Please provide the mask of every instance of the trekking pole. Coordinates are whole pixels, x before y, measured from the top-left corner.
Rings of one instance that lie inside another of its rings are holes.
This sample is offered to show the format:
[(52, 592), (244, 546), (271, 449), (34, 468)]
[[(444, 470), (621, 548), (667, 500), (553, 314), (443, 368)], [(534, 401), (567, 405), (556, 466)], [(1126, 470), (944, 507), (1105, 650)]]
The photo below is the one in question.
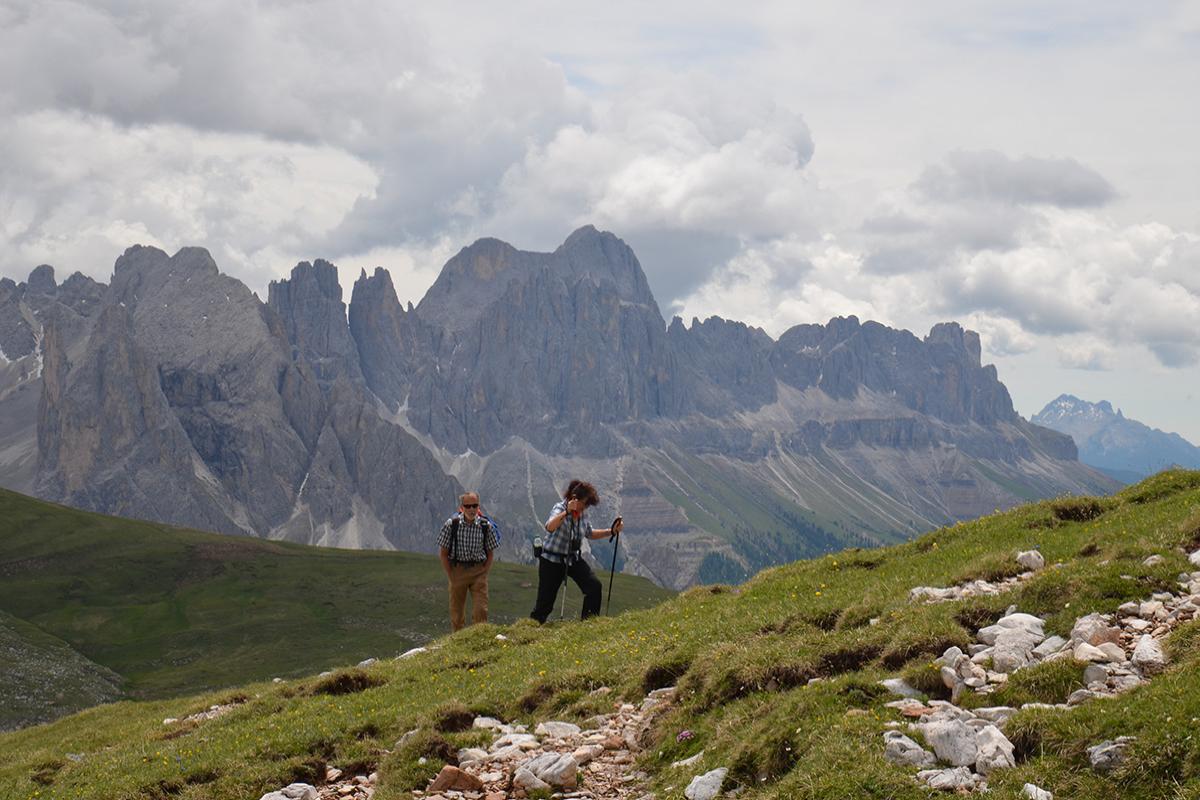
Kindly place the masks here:
[[(610, 616), (610, 610), (613, 584), (618, 548), (619, 550), (619, 542), (620, 532), (616, 531), (610, 535), (610, 541), (613, 545), (613, 552), (612, 565), (610, 571), (610, 580), (607, 598), (606, 597), (605, 615)], [(622, 522), (622, 518), (618, 516), (614, 520), (610, 529), (616, 529), (618, 524)]]

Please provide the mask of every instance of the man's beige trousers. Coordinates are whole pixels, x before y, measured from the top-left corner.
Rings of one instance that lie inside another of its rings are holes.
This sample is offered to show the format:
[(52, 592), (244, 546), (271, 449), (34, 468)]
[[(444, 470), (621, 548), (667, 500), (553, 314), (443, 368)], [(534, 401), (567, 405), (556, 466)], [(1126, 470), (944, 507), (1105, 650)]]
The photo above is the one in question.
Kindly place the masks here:
[(465, 617), (466, 599), (469, 590), (472, 598), (472, 623), (486, 622), (488, 613), (488, 567), (485, 563), (474, 566), (451, 564), (449, 578), (449, 601), (452, 630), (457, 631), (465, 626)]

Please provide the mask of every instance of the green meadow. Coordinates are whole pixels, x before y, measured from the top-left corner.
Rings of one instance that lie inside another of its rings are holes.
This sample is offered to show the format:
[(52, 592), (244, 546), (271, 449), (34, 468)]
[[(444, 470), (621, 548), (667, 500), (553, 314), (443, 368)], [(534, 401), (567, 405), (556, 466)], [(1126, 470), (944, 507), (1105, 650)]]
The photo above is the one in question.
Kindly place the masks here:
[[(693, 774), (728, 766), (727, 788), (741, 787), (741, 798), (929, 798), (910, 770), (884, 761), (882, 733), (897, 716), (878, 680), (903, 675), (934, 697), (942, 693), (931, 662), (951, 644), (966, 647), (977, 628), (999, 618), (1010, 605), (1046, 618), (1046, 632), (1067, 635), (1076, 617), (1177, 588), (1177, 574), (1192, 570), (1185, 554), (1200, 546), (1200, 473), (1172, 470), (1107, 498), (1060, 498), (940, 529), (904, 544), (873, 550), (852, 550), (765, 570), (741, 586), (700, 586), (648, 608), (581, 622), (477, 626), (437, 641), (437, 648), (404, 660), (384, 659), (364, 669), (349, 667), (362, 655), (386, 655), (397, 648), (375, 643), (345, 654), (337, 674), (247, 683), (234, 690), (101, 706), (52, 723), (0, 736), (0, 796), (18, 798), (253, 798), (296, 780), (318, 781), (326, 764), (380, 772), (379, 800), (410, 798), (459, 746), (480, 743), (480, 734), (448, 723), (464, 710), (527, 723), (550, 719), (581, 720), (664, 685), (679, 686), (676, 706), (657, 722), (652, 743), (637, 764), (652, 775), (656, 797), (677, 800)], [(1017, 797), (1027, 781), (1066, 799), (1179, 798), (1200, 796), (1200, 627), (1194, 621), (1175, 630), (1166, 642), (1172, 664), (1164, 675), (1118, 698), (1091, 701), (1070, 710), (1022, 710), (1004, 728), (1016, 747), (1018, 766), (989, 776), (993, 797)], [(318, 574), (344, 556), (335, 553), (305, 561), (306, 569), (258, 570), (266, 585), (293, 588), (268, 606), (283, 617), (285, 608), (307, 608), (307, 626), (345, 619), (322, 603), (337, 602), (338, 581)], [(1048, 567), (1000, 596), (928, 605), (909, 602), (909, 589), (1016, 574), (1015, 552), (1038, 547)], [(1007, 702), (1060, 702), (1080, 684), (1083, 666), (1067, 660), (1028, 669), (1003, 691)], [(72, 590), (70, 583), (53, 583), (54, 601), (35, 599), (32, 585), (15, 592), (6, 576), (1, 608), (46, 628)], [(1089, 769), (1086, 747), (1120, 735), (1137, 737), (1122, 768), (1104, 777)], [(102, 587), (113, 605), (158, 578), (138, 574), (130, 563), (127, 582)], [(238, 703), (229, 714), (195, 725), (162, 723), (225, 701)], [(143, 616), (148, 635), (163, 636), (174, 613), (168, 604)], [(685, 772), (669, 764), (704, 750), (700, 764)], [(301, 640), (325, 634), (299, 624), (288, 634)], [(71, 643), (67, 613), (51, 632)], [(209, 620), (213, 629), (244, 623), (227, 615)], [(423, 733), (395, 749), (399, 736), (416, 727)], [(1166, 560), (1149, 568), (1141, 562), (1156, 552)], [(97, 634), (88, 657), (108, 645)], [(139, 623), (126, 621), (134, 648)], [(320, 602), (299, 598), (307, 588), (317, 592)]]

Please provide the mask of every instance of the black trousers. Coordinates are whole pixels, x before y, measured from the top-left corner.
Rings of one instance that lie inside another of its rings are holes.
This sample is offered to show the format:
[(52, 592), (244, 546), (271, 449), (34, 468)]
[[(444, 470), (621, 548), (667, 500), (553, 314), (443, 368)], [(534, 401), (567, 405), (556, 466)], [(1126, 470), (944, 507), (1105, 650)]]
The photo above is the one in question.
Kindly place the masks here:
[(530, 617), (543, 624), (553, 611), (558, 592), (565, 578), (569, 576), (579, 587), (584, 595), (581, 619), (586, 619), (599, 613), (601, 605), (602, 591), (602, 584), (586, 561), (579, 559), (568, 566), (539, 558), (538, 587), (536, 603)]

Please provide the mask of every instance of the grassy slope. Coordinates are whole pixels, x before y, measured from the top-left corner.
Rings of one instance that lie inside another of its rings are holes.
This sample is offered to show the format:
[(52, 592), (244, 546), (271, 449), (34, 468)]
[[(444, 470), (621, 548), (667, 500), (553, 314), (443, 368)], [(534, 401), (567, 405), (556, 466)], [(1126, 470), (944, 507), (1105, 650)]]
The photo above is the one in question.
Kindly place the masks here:
[[(334, 664), (392, 655), (443, 633), (449, 628), (444, 575), (435, 557), (411, 554), (328, 549), (195, 532), (68, 509), (0, 489), (0, 608), (64, 641), (89, 658), (126, 678), (126, 690), (136, 697), (160, 697), (282, 676), (308, 674)], [(496, 564), (489, 579), (491, 618), (507, 623), (530, 612), (537, 573), (531, 566)], [(643, 607), (670, 595), (641, 578), (618, 576), (613, 608)]]
[[(441, 765), (435, 757), (424, 768), (415, 763), (428, 736), (395, 753), (383, 754), (403, 731), (430, 724), (441, 707), (453, 701), (510, 719), (584, 718), (613, 700), (587, 693), (601, 684), (632, 700), (653, 687), (679, 681), (682, 702), (657, 728), (658, 743), (641, 757), (663, 798), (679, 799), (690, 775), (671, 774), (671, 761), (705, 750), (700, 767), (731, 766), (730, 780), (746, 786), (743, 798), (928, 797), (905, 770), (882, 759), (884, 722), (895, 717), (875, 681), (891, 673), (927, 681), (931, 659), (952, 642), (965, 646), (976, 627), (1000, 615), (1008, 604), (1047, 617), (1047, 632), (1066, 633), (1075, 618), (1092, 610), (1113, 611), (1120, 603), (1175, 586), (1175, 575), (1189, 567), (1179, 546), (1195, 547), (1200, 537), (1200, 472), (1168, 472), (1094, 505), (1097, 517), (1075, 523), (1058, 518), (1093, 506), (1076, 500), (1048, 501), (933, 532), (911, 543), (875, 551), (852, 551), (765, 571), (739, 589), (695, 588), (655, 608), (610, 618), (539, 628), (523, 622), (505, 629), (508, 640), (495, 640), (496, 626), (474, 628), (443, 640), (441, 648), (409, 660), (382, 662), (367, 671), (381, 684), (358, 693), (336, 696), (315, 693), (315, 679), (243, 687), (247, 702), (225, 717), (172, 737), (160, 722), (225, 699), (219, 694), (148, 703), (119, 703), (0, 738), (0, 797), (247, 798), (317, 772), (323, 762), (381, 769), (380, 800), (395, 800)], [(1178, 629), (1168, 641), (1173, 667), (1152, 683), (1117, 699), (1091, 702), (1068, 712), (1024, 711), (1008, 724), (1020, 758), (1017, 768), (992, 775), (993, 796), (1013, 797), (1030, 780), (1064, 798), (1175, 798), (1200, 793), (1200, 631), (1196, 622)], [(956, 603), (910, 606), (906, 592), (915, 585), (942, 585), (1010, 572), (1013, 551), (1038, 545), (1053, 566), (1004, 596)], [(1009, 700), (1063, 700), (1082, 668), (1069, 663), (1033, 668), (1009, 691)], [(1088, 770), (1084, 747), (1121, 734), (1139, 736), (1126, 767), (1103, 779)], [(1159, 567), (1141, 566), (1151, 552), (1167, 557)], [(456, 746), (472, 741), (469, 733), (445, 735)], [(692, 729), (695, 738), (677, 744), (679, 730)], [(85, 754), (77, 764), (65, 753)]]

